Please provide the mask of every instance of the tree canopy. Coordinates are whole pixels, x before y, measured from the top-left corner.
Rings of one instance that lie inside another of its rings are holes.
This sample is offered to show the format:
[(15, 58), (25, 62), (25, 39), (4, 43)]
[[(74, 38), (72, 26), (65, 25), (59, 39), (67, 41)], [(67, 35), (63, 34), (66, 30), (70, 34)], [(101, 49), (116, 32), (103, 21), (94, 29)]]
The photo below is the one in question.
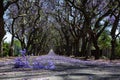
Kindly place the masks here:
[[(3, 12), (1, 16), (0, 17), (2, 21), (1, 23), (3, 31), (5, 30), (12, 34), (12, 38), (9, 49), (9, 56), (13, 56), (13, 52), (14, 40), (15, 39), (19, 40), (22, 49), (26, 49), (27, 50), (27, 54), (32, 55), (30, 54), (38, 55), (46, 53), (50, 48), (53, 48), (56, 52), (57, 53), (61, 55), (81, 57), (82, 55), (86, 59), (91, 56), (95, 56), (95, 59), (99, 59), (102, 56), (103, 52), (101, 55), (101, 50), (108, 48), (111, 50), (109, 54), (111, 55), (109, 59), (114, 59), (117, 57), (116, 54), (119, 53), (118, 46), (120, 43), (120, 1), (118, 0), (32, 0), (1, 0), (1, 4), (0, 8), (1, 12)], [(3, 16), (5, 13), (8, 17), (9, 18), (3, 20)], [(2, 42), (4, 34), (2, 35), (1, 33), (0, 37)], [(5, 22), (5, 25), (2, 24)]]

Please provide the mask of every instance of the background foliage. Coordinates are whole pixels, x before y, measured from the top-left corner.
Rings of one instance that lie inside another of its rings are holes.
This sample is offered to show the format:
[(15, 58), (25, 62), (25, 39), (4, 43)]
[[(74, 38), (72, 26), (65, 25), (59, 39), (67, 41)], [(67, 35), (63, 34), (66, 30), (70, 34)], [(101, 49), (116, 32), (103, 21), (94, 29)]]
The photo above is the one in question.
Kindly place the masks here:
[[(5, 21), (5, 25), (1, 27), (3, 28), (2, 29), (7, 31), (8, 32), (12, 35), (11, 41), (8, 45), (8, 43), (4, 43), (3, 47), (5, 52), (2, 53), (2, 48), (0, 48), (1, 50), (1, 54), (7, 55), (10, 56), (19, 56), (18, 52), (20, 48), (22, 49), (26, 49), (27, 51), (27, 55), (41, 55), (45, 54), (52, 48), (54, 49), (57, 54), (62, 55), (68, 56), (83, 57), (86, 59), (94, 55), (95, 59), (98, 59), (105, 54), (109, 54), (110, 59), (113, 59), (120, 58), (120, 37), (120, 9), (119, 4), (120, 6), (120, 1), (118, 0), (65, 0), (33, 0), (35, 1), (29, 0), (1, 0), (2, 5), (1, 3), (0, 9), (2, 13), (4, 14), (0, 16), (2, 22), (0, 24), (3, 24)], [(1, 43), (4, 42), (3, 38), (4, 34), (0, 36), (1, 42)], [(3, 21), (3, 16), (5, 16)], [(0, 32), (1, 34), (4, 32)]]

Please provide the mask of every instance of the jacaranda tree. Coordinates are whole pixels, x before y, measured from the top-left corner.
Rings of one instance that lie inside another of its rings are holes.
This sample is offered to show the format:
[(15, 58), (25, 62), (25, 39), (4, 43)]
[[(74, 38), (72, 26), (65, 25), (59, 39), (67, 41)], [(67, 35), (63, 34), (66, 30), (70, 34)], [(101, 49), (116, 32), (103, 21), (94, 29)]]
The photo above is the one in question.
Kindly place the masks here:
[(15, 1), (11, 0), (0, 0), (0, 52), (2, 55), (1, 50), (1, 46), (2, 48), (1, 44), (4, 36), (6, 32), (4, 26), (4, 22), (5, 24), (4, 19), (3, 17), (5, 12), (11, 4), (15, 3), (19, 0), (13, 0)]

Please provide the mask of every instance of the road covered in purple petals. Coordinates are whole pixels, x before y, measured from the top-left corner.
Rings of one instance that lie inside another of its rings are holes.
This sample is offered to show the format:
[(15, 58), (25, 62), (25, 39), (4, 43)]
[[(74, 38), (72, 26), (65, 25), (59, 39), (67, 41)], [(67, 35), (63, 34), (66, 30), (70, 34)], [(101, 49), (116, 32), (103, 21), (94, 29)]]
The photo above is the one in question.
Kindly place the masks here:
[(120, 80), (120, 63), (115, 63), (108, 61), (103, 61), (105, 62), (93, 60), (88, 60), (86, 61), (73, 58), (62, 56), (57, 55), (51, 50), (47, 55), (43, 55), (38, 57), (28, 56), (29, 62), (37, 61), (35, 62), (42, 64), (46, 64), (52, 62), (52, 66), (54, 63), (54, 69), (49, 69), (45, 68), (41, 69), (27, 68), (15, 68), (14, 65), (15, 64), (14, 59), (11, 59), (7, 61), (0, 61), (0, 80), (33, 80)]

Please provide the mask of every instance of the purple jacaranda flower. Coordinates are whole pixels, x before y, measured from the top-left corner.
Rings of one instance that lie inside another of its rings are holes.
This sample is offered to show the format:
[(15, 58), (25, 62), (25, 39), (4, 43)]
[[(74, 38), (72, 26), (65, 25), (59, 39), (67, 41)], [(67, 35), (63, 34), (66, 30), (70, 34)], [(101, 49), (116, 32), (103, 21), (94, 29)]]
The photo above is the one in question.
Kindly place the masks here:
[(32, 68), (32, 67), (28, 61), (25, 61), (24, 64), (23, 68)]
[[(48, 69), (52, 70), (55, 69), (55, 66), (53, 62), (49, 60), (52, 59), (53, 59), (54, 55), (55, 57), (55, 52), (54, 54), (53, 50), (50, 50), (49, 54), (42, 57), (42, 55), (40, 58), (36, 58), (34, 61), (30, 61), (33, 62), (31, 64), (33, 65), (30, 65), (29, 59), (30, 58), (25, 56), (26, 52), (26, 49), (22, 49), (24, 50), (20, 50), (20, 52), (22, 56), (21, 58), (16, 58), (15, 61), (15, 66), (14, 64), (15, 68), (26, 68), (39, 69)], [(48, 58), (48, 59), (47, 60), (47, 58)], [(41, 62), (40, 63), (40, 61), (41, 61)]]
[(112, 25), (114, 23), (115, 19), (115, 17), (113, 16), (108, 16), (108, 20)]
[(16, 4), (13, 4), (9, 6), (9, 10), (11, 15), (16, 16), (18, 15), (18, 8)]
[(26, 52), (26, 49), (22, 49), (24, 50), (20, 50), (21, 55), (24, 56), (25, 56)]
[[(65, 64), (65, 65), (69, 64), (75, 66), (80, 66), (82, 64), (88, 66), (93, 66), (91, 65), (96, 66), (101, 66), (106, 67), (107, 66), (111, 66), (112, 64), (108, 62), (97, 61), (95, 60), (96, 61), (90, 60), (86, 60), (88, 61), (82, 60), (81, 60), (69, 57), (61, 56), (58, 55), (53, 52), (52, 54), (55, 54), (53, 55), (52, 56), (50, 52), (50, 54), (40, 56), (29, 62), (29, 57), (24, 56), (26, 57), (16, 58), (15, 61), (15, 68), (24, 68), (39, 69), (45, 69), (52, 70), (56, 69), (56, 66), (54, 65), (61, 64)], [(118, 65), (120, 65), (119, 63)]]
[(32, 68), (35, 69), (44, 69), (44, 66), (40, 63), (38, 61), (34, 61), (32, 64)]
[(17, 68), (30, 68), (31, 67), (28, 61), (24, 61), (20, 58), (16, 58), (15, 61), (14, 67)]
[(51, 70), (55, 69), (55, 67), (54, 63), (49, 61), (45, 67), (45, 69), (50, 69)]
[[(49, 54), (40, 56), (34, 59), (33, 61), (29, 62), (29, 58), (25, 56), (26, 57), (18, 58), (16, 61), (15, 66), (18, 68), (24, 68), (39, 69), (44, 69), (53, 70), (57, 67), (54, 65), (61, 64), (65, 64), (65, 65), (69, 64), (75, 66), (80, 66), (80, 64), (86, 65), (89, 66), (93, 66), (91, 65), (95, 66), (93, 65), (98, 66), (109, 66), (112, 64), (105, 62), (101, 62), (89, 60), (85, 61), (86, 60), (81, 60), (73, 58), (62, 56), (60, 56), (56, 54), (52, 51), (52, 55), (50, 52)], [(26, 58), (28, 59), (23, 59)], [(31, 62), (31, 66), (30, 64)]]
[(22, 62), (21, 58), (16, 58), (15, 61), (14, 67), (17, 68), (21, 68), (25, 65), (23, 61)]

